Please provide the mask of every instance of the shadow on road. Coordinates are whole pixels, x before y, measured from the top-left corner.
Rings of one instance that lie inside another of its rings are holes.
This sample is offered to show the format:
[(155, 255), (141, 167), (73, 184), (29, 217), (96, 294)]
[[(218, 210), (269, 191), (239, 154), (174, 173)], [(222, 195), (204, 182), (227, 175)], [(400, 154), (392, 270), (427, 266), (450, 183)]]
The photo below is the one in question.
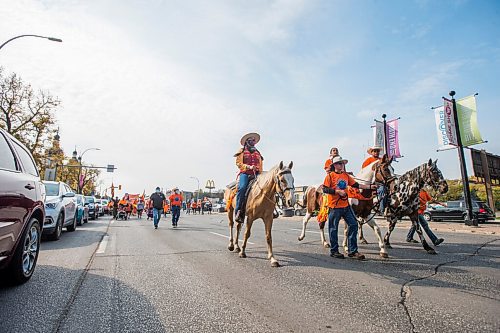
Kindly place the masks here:
[(73, 270), (51, 266), (39, 265), (36, 270), (31, 280), (22, 286), (11, 286), (4, 282), (0, 283), (0, 333), (35, 332), (153, 332), (164, 332), (165, 330), (152, 303), (142, 294), (119, 280), (95, 274), (89, 272), (82, 282), (83, 270)]

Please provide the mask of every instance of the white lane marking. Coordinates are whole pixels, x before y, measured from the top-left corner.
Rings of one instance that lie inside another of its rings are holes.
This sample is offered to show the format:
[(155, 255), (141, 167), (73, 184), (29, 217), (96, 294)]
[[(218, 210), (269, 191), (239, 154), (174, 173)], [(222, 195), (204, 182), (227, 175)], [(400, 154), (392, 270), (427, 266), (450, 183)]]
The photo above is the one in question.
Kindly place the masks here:
[[(229, 239), (230, 237), (226, 235), (221, 234), (214, 232), (209, 232), (212, 234), (223, 237)], [(249, 241), (247, 241), (248, 244), (254, 245), (256, 244)], [(239, 241), (243, 242), (242, 240)]]
[(99, 253), (104, 253), (106, 249), (109, 238), (108, 234), (107, 236), (106, 234), (101, 241), (99, 246), (96, 252), (96, 253), (101, 254)]
[[(310, 231), (306, 230), (307, 233), (314, 233), (321, 234), (321, 232), (315, 231)], [(302, 231), (302, 229), (291, 229), (289, 230), (296, 231)]]

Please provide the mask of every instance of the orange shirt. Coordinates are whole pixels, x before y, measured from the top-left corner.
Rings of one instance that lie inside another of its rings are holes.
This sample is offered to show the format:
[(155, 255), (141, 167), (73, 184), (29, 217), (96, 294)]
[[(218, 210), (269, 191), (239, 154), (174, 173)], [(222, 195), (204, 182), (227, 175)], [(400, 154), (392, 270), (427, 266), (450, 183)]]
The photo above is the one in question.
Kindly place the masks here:
[(325, 161), (324, 168), (327, 173), (330, 172), (330, 168), (332, 163), (332, 159), (330, 158)]
[(426, 205), (428, 201), (432, 201), (433, 200), (431, 196), (424, 190), (421, 190), (419, 194), (419, 205), (418, 214), (423, 214), (426, 209)]
[[(355, 184), (356, 182), (353, 177), (352, 177), (345, 172), (338, 173), (334, 172), (330, 172), (325, 178), (323, 185), (327, 187), (332, 188), (337, 190), (341, 189), (338, 186), (339, 182), (343, 180), (347, 185), (351, 186)], [(333, 208), (343, 208), (348, 207), (348, 201), (347, 195), (345, 198), (341, 198), (339, 194), (328, 194), (328, 207)], [(347, 193), (347, 186), (345, 190)]]
[(181, 205), (183, 198), (181, 194), (173, 194), (169, 196), (169, 200), (172, 206), (181, 206)]
[(362, 167), (363, 168), (364, 168), (374, 162), (380, 159), (372, 156), (371, 156), (369, 157), (363, 162)]

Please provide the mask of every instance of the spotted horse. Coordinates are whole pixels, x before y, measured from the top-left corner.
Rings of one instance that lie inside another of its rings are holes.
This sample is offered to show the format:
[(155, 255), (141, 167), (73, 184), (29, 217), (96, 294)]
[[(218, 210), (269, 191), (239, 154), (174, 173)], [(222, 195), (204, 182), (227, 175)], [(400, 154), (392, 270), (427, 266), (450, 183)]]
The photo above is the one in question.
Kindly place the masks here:
[(445, 194), (448, 190), (448, 186), (441, 172), (437, 166), (437, 160), (433, 162), (431, 158), (429, 161), (409, 171), (397, 178), (392, 178), (385, 183), (389, 190), (388, 199), (388, 211), (389, 228), (384, 238), (384, 242), (387, 248), (393, 248), (390, 244), (390, 236), (398, 219), (407, 216), (411, 219), (412, 224), (415, 228), (424, 249), (430, 254), (436, 254), (435, 250), (429, 246), (422, 233), (422, 230), (418, 221), (419, 195), (420, 190), (425, 186), (429, 186), (440, 194)]

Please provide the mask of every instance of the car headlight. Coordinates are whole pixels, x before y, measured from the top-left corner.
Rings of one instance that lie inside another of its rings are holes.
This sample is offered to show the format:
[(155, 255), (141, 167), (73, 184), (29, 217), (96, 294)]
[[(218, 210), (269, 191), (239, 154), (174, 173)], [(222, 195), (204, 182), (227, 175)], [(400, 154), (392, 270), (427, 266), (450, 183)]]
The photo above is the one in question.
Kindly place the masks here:
[(45, 206), (46, 208), (51, 209), (55, 209), (57, 205), (57, 203), (46, 203)]

